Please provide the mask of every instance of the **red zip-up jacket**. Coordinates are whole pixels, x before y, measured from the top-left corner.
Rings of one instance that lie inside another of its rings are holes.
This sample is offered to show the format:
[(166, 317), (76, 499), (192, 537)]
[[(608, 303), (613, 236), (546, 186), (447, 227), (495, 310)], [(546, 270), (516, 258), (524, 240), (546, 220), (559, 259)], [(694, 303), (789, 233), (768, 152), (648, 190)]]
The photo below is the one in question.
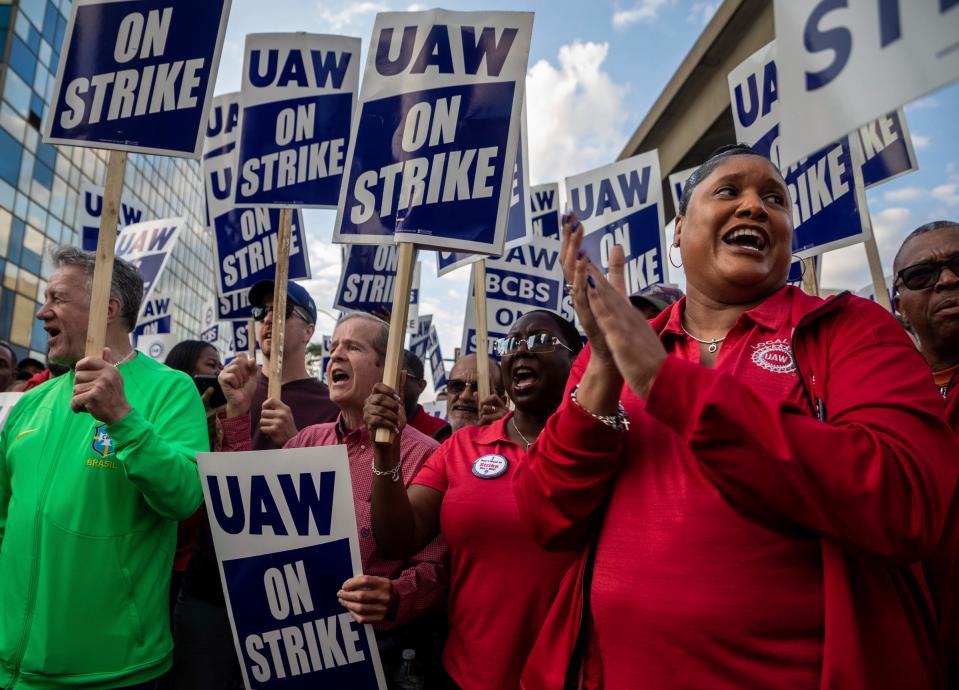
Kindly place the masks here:
[[(728, 503), (723, 519), (770, 544), (769, 553), (756, 554), (756, 562), (774, 561), (780, 540), (784, 552), (817, 543), (815, 563), (797, 562), (795, 571), (819, 578), (812, 592), (795, 590), (801, 613), (807, 600), (820, 609), (809, 612), (818, 634), (813, 659), (794, 680), (814, 667), (819, 690), (888, 690), (941, 688), (941, 661), (937, 654), (934, 605), (919, 562), (937, 545), (957, 476), (954, 439), (942, 416), (942, 401), (918, 352), (892, 317), (875, 304), (846, 294), (825, 302), (787, 286), (743, 316), (733, 329), (759, 344), (773, 313), (788, 338), (773, 340), (791, 358), (802, 387), (801, 404), (760, 392), (721, 367), (709, 369), (669, 354), (644, 402), (624, 386), (622, 399), (633, 424), (626, 435), (609, 429), (567, 400), (552, 417), (513, 480), (520, 511), (539, 542), (548, 548), (585, 547), (598, 530), (591, 594), (594, 625), (587, 676), (597, 688), (689, 688), (708, 687), (786, 687), (785, 671), (736, 647), (739, 634), (745, 644), (752, 631), (742, 628), (738, 610), (701, 610), (705, 638), (678, 639), (665, 668), (660, 657), (644, 656), (645, 645), (675, 639), (676, 626), (695, 621), (702, 596), (714, 606), (725, 590), (742, 601), (741, 575), (763, 583), (752, 560), (723, 572), (727, 579), (677, 589), (676, 577), (697, 580), (683, 563), (659, 563), (656, 549), (677, 554), (669, 529), (683, 528), (684, 506), (668, 502), (668, 493), (692, 484), (719, 510)], [(582, 613), (581, 570), (569, 577), (523, 674), (525, 690), (561, 689)], [(662, 485), (663, 506), (638, 506), (628, 487), (643, 487), (647, 501), (657, 501), (658, 472), (672, 471), (677, 464), (688, 472)], [(621, 595), (621, 612), (608, 604), (597, 612), (596, 596), (611, 588)], [(685, 308), (682, 300), (651, 323), (670, 348), (665, 332), (673, 310)], [(572, 368), (570, 388), (581, 380), (590, 356), (587, 348)], [(657, 573), (657, 567), (667, 574), (651, 581), (636, 582), (633, 571)], [(631, 541), (642, 544), (644, 562), (637, 562)], [(631, 615), (632, 604), (641, 604), (642, 621)], [(792, 571), (779, 568), (774, 588)], [(637, 590), (623, 593), (615, 588), (626, 581)], [(722, 543), (710, 557), (722, 562)], [(663, 610), (659, 620), (650, 620), (649, 611)], [(603, 644), (619, 653), (603, 656)], [(663, 449), (677, 453), (672, 457), (657, 455)], [(657, 598), (657, 587), (673, 597)], [(770, 675), (757, 679), (757, 667)]]

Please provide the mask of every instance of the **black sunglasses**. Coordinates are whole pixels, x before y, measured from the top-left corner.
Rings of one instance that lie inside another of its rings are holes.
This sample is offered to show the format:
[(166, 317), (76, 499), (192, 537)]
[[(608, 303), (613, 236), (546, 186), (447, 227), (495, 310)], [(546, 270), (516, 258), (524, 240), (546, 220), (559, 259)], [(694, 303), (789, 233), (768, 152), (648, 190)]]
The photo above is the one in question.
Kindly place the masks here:
[(469, 387), (473, 393), (478, 391), (478, 382), (474, 381), (466, 381), (458, 379), (448, 379), (446, 387), (448, 395), (461, 395)]
[[(286, 305), (285, 315), (288, 320), (295, 313), (302, 319), (308, 323), (313, 323), (308, 315), (304, 313), (303, 309), (288, 301)], [(272, 313), (273, 309), (272, 305), (254, 306), (251, 309), (253, 319), (257, 322), (262, 322), (268, 314)]]
[(911, 290), (925, 290), (933, 287), (939, 280), (943, 269), (947, 268), (959, 278), (959, 253), (940, 261), (931, 261), (918, 263), (904, 268), (898, 272), (897, 277), (905, 287)]

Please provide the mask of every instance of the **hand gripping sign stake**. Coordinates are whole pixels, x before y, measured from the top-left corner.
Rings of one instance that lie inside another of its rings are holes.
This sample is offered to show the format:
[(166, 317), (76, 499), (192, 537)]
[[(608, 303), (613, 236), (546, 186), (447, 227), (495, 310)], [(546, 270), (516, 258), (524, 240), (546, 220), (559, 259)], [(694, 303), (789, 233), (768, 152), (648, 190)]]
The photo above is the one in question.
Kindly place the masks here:
[(489, 374), (487, 305), (486, 284), (486, 259), (475, 262), (473, 271), (474, 281), (473, 289), (476, 313), (477, 396), (480, 403), (490, 395)]
[(116, 226), (119, 212), (127, 155), (127, 151), (111, 150), (109, 156), (96, 254), (96, 260), (92, 285), (85, 351), (86, 357), (101, 357), (105, 345), (108, 315), (108, 308), (111, 291), (116, 239)]
[(269, 376), (268, 397), (279, 401), (281, 397), (284, 343), (287, 299), (287, 290), (290, 244), (292, 229), (292, 207), (280, 208), (280, 223), (275, 271), (271, 339), (270, 369)]
[[(416, 250), (415, 244), (407, 242), (401, 242), (397, 244), (398, 253), (393, 296), (393, 308), (391, 313), (388, 342), (384, 368), (383, 382), (395, 391), (399, 385), (404, 355), (404, 346)], [(395, 434), (386, 428), (378, 428), (373, 441), (378, 444), (392, 444)]]

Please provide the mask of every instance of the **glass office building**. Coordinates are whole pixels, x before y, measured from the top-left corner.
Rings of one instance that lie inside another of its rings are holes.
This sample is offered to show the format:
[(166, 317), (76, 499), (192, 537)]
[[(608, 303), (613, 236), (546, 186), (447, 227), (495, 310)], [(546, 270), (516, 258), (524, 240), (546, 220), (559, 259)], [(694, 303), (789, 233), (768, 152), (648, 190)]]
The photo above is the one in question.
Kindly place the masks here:
[[(50, 249), (60, 244), (81, 244), (76, 221), (82, 180), (102, 187), (105, 176), (107, 152), (93, 148), (46, 145), (41, 140), (41, 126), (51, 100), (71, 0), (0, 0), (0, 213), (0, 339), (11, 342), (19, 358), (29, 355), (44, 361), (46, 334), (35, 317), (51, 272)], [(203, 305), (214, 300), (212, 243), (203, 225), (203, 198), (199, 164), (192, 160), (135, 154), (129, 157), (126, 170), (124, 196), (142, 204), (150, 214), (143, 219), (185, 216), (191, 226), (182, 235), (155, 290), (172, 298), (173, 332), (177, 338), (197, 338), (202, 330)]]

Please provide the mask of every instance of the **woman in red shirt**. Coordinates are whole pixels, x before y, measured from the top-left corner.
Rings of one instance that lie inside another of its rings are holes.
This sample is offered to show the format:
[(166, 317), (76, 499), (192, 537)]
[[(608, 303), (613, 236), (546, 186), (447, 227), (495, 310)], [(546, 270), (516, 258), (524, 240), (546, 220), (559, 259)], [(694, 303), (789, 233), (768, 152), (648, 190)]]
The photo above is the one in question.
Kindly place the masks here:
[[(718, 150), (687, 182), (676, 223), (675, 240), (687, 277), (687, 296), (647, 323), (578, 251), (584, 231), (572, 218), (565, 226), (564, 267), (574, 286), (572, 298), (591, 344), (573, 367), (568, 394), (513, 479), (521, 512), (541, 543), (553, 548), (594, 547), (590, 585), (573, 596), (589, 595), (584, 686), (643, 690), (774, 688), (781, 690), (896, 690), (940, 687), (941, 674), (934, 647), (934, 612), (919, 562), (936, 545), (956, 478), (954, 444), (923, 360), (893, 317), (875, 304), (847, 294), (824, 302), (785, 284), (790, 265), (793, 230), (789, 191), (777, 168), (746, 146)], [(535, 650), (522, 680), (526, 690), (562, 687), (581, 611), (568, 605), (569, 615), (541, 637), (555, 643)]]
[[(388, 473), (396, 464), (395, 447), (377, 446), (372, 502), (372, 522), (379, 549), (392, 559), (415, 553), (441, 531), (452, 558), (449, 609), (450, 631), (443, 655), (444, 667), (455, 685), (466, 690), (509, 690), (518, 688), (521, 671), (564, 576), (579, 559), (579, 551), (549, 552), (538, 546), (520, 519), (511, 485), (512, 477), (562, 398), (572, 363), (582, 344), (574, 326), (552, 312), (532, 311), (517, 320), (506, 337), (497, 343), (506, 389), (516, 411), (487, 426), (467, 426), (453, 434), (423, 466), (407, 493)], [(400, 428), (404, 423), (399, 402), (388, 387), (379, 383), (364, 409), (367, 428)]]

